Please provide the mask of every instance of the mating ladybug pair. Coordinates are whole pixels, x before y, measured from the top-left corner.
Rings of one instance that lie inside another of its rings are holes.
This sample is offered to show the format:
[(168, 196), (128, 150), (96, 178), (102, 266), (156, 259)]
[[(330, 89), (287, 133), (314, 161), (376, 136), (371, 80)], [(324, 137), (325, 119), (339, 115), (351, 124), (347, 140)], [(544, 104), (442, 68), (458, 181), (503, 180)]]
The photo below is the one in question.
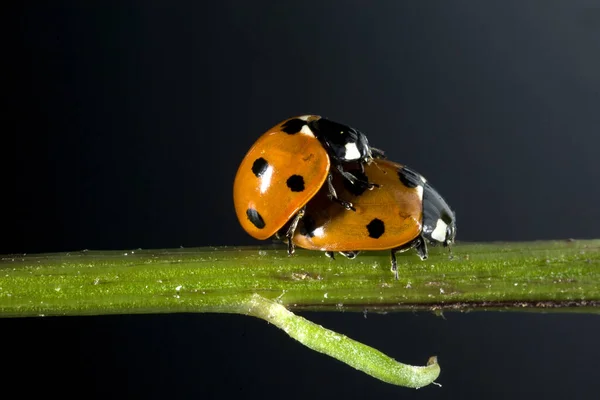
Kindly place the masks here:
[(398, 279), (396, 253), (414, 248), (422, 261), (428, 257), (427, 244), (451, 245), (454, 241), (456, 230), (454, 214), (445, 201), (431, 185), (419, 174), (406, 166), (387, 160), (381, 150), (371, 147), (364, 133), (349, 127), (312, 114), (285, 120), (262, 135), (247, 153), (237, 172), (234, 183), (234, 205), (240, 224), (253, 237), (261, 240), (276, 237), (287, 242), (289, 255), (293, 254), (295, 246), (307, 249), (325, 251), (331, 258), (336, 251), (352, 259), (362, 250), (391, 250), (391, 268)]

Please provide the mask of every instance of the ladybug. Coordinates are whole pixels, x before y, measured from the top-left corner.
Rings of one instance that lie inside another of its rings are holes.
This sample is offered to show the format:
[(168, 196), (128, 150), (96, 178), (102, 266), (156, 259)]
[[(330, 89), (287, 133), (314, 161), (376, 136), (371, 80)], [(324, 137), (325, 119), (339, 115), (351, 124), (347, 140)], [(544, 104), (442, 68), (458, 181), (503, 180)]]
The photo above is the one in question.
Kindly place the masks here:
[(359, 182), (355, 175), (345, 170), (345, 163), (359, 164), (358, 172), (364, 170), (364, 165), (369, 164), (375, 157), (384, 158), (383, 152), (370, 146), (366, 137), (362, 132), (345, 125), (328, 120), (316, 115), (305, 115), (288, 119), (275, 126), (262, 135), (249, 150), (238, 169), (234, 182), (233, 193), (235, 210), (239, 221), (244, 230), (256, 239), (263, 240), (280, 235), (281, 228), (287, 224), (287, 230), (281, 234), (287, 239), (289, 255), (293, 254), (294, 248), (292, 236), (308, 202), (322, 187), (326, 187), (324, 194), (327, 199), (336, 203), (343, 210), (354, 210), (352, 203), (339, 198), (332, 183), (333, 178), (331, 173), (333, 169), (343, 180), (372, 189), (377, 185), (367, 182)]
[[(333, 184), (345, 198), (351, 199), (357, 212), (346, 212), (337, 205), (327, 201), (326, 193), (322, 190), (309, 202), (293, 237), (293, 241), (296, 246), (307, 249), (325, 251), (328, 256), (333, 257), (334, 252), (338, 252), (349, 258), (354, 258), (361, 250), (391, 250), (391, 269), (398, 280), (396, 253), (414, 248), (421, 259), (425, 260), (428, 256), (427, 244), (441, 244), (445, 247), (452, 245), (456, 234), (455, 215), (446, 202), (424, 177), (408, 167), (385, 159), (375, 159), (372, 163), (364, 165), (364, 174), (360, 168), (350, 172), (359, 179), (353, 184), (335, 175)], [(372, 180), (378, 182), (379, 186), (369, 191), (362, 181)]]

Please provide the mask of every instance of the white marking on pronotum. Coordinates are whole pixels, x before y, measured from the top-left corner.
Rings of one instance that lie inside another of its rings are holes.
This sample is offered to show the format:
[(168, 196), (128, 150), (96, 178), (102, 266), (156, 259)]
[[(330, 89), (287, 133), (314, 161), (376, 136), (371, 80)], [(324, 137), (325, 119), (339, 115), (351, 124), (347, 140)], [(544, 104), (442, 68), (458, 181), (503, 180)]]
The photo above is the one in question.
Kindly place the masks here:
[(315, 229), (314, 229), (312, 233), (314, 236), (318, 237), (322, 237), (324, 233), (324, 231), (323, 227), (319, 227)]
[(268, 189), (270, 185), (273, 172), (273, 168), (270, 164), (263, 174), (261, 178), (260, 189), (261, 194), (262, 194)]
[(420, 201), (422, 201), (423, 197), (423, 186), (419, 185), (414, 189), (417, 191), (417, 195), (418, 195)]
[(297, 118), (300, 119), (304, 121), (308, 121), (308, 119), (309, 119), (311, 115), (304, 115)]
[(348, 160), (356, 160), (361, 158), (361, 155), (355, 143), (347, 143), (345, 146), (345, 159)]
[(438, 219), (436, 225), (435, 229), (432, 231), (431, 236), (434, 239), (440, 242), (444, 242), (446, 238), (446, 236), (447, 224), (443, 221), (440, 219)]
[(308, 126), (309, 125), (305, 125), (301, 128), (300, 133), (307, 135), (312, 136), (314, 137), (314, 133), (312, 131)]

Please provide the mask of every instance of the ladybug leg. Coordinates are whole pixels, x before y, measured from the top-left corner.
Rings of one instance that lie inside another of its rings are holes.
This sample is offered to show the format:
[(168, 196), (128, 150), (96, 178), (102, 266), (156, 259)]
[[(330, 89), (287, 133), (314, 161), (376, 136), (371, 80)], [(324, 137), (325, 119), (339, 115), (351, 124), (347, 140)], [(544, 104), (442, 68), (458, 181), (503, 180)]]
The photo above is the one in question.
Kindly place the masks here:
[(295, 249), (293, 241), (293, 236), (300, 220), (304, 216), (305, 212), (306, 206), (304, 206), (298, 212), (293, 219), (285, 235), (288, 245), (288, 255), (292, 255), (294, 253)]
[(418, 255), (422, 261), (426, 260), (428, 257), (428, 251), (425, 239), (421, 236), (420, 235), (418, 239), (415, 243), (414, 247)]
[(346, 258), (350, 259), (354, 259), (359, 253), (359, 251), (340, 251), (339, 253), (346, 257)]
[[(359, 180), (351, 173), (344, 170), (342, 165), (337, 163), (336, 167), (340, 174), (346, 179), (353, 185), (359, 185), (357, 184), (364, 185), (369, 190), (371, 190), (376, 187), (379, 187), (379, 185), (374, 183), (366, 182)], [(363, 173), (364, 171), (364, 166), (362, 162), (360, 162), (360, 168), (363, 169)]]
[[(386, 157), (384, 151), (373, 147), (370, 147), (368, 153), (364, 158), (360, 160), (359, 164), (361, 173), (364, 173), (364, 166), (365, 164), (370, 165), (374, 158), (375, 159), (385, 159)], [(373, 183), (374, 187), (379, 187), (379, 185)]]
[[(366, 190), (371, 190), (376, 187), (380, 187), (380, 185), (375, 183), (371, 183), (360, 180), (357, 182), (356, 180), (353, 184), (353, 185), (359, 183), (362, 185), (366, 186)], [(364, 173), (364, 165), (370, 163), (370, 160), (364, 160), (360, 162), (359, 161), (360, 170), (363, 175)]]
[(450, 259), (454, 259), (454, 255), (452, 251), (452, 246), (450, 245), (446, 245), (444, 246), (448, 248), (449, 257)]
[(397, 262), (396, 257), (396, 249), (392, 249), (391, 252), (391, 270), (394, 274), (395, 280), (398, 280)]
[[(344, 169), (342, 165), (338, 163), (337, 165), (336, 163), (336, 168), (343, 177), (349, 181), (353, 185), (357, 183), (357, 179), (354, 175), (350, 173), (345, 170)], [(362, 163), (360, 163), (361, 165), (362, 167)]]
[[(344, 256), (349, 259), (354, 259), (359, 253), (359, 251), (339, 251), (338, 253)], [(333, 251), (325, 251), (326, 256), (330, 258), (335, 260), (334, 253)]]
[(398, 276), (396, 254), (398, 252), (404, 252), (414, 248), (422, 261), (428, 259), (428, 252), (426, 242), (422, 236), (418, 236), (417, 238), (410, 242), (402, 246), (395, 248), (391, 250), (391, 270), (394, 274), (396, 280), (398, 280)]
[[(364, 184), (361, 180), (361, 184), (362, 184), (366, 185), (368, 190), (372, 190), (374, 188), (379, 188), (380, 186), (381, 185), (371, 182), (364, 182)], [(364, 166), (366, 162), (362, 162), (358, 164), (360, 164), (361, 171), (364, 175)]]
[(374, 158), (381, 159), (385, 159), (386, 157), (384, 151), (377, 148), (371, 147), (370, 150), (371, 148), (372, 157)]
[(333, 185), (333, 175), (330, 173), (327, 178), (328, 188), (329, 192), (328, 194), (328, 198), (332, 201), (336, 202), (343, 206), (346, 210), (349, 210), (356, 211), (352, 203), (338, 198), (337, 193)]

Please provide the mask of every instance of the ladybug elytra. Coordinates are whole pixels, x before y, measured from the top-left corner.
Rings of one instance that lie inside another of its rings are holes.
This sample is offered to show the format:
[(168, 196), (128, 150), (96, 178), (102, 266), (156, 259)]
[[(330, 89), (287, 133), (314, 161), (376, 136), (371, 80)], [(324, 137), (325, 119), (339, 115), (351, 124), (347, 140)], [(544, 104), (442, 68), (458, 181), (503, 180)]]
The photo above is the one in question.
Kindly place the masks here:
[[(283, 121), (262, 135), (249, 150), (238, 169), (234, 182), (234, 205), (239, 222), (246, 232), (256, 239), (265, 240), (277, 234), (284, 225), (289, 226), (284, 234), (288, 244), (288, 253), (292, 254), (294, 250), (292, 236), (308, 202), (326, 183), (326, 195), (329, 200), (339, 204), (346, 210), (354, 210), (352, 203), (339, 198), (332, 183), (331, 165), (335, 165), (335, 170), (349, 182), (357, 183), (356, 177), (344, 168), (346, 162), (357, 162), (361, 166), (370, 163), (373, 157), (383, 157), (383, 152), (369, 146), (366, 136), (358, 130), (314, 115), (305, 115)], [(372, 189), (375, 185), (368, 182), (360, 182)]]
[(442, 197), (421, 175), (406, 166), (383, 159), (377, 159), (364, 167), (364, 176), (360, 176), (360, 170), (350, 171), (360, 177), (362, 181), (373, 180), (379, 186), (372, 190), (366, 190), (365, 185), (344, 182), (338, 174), (334, 178), (334, 187), (340, 188), (339, 193), (352, 201), (357, 212), (346, 212), (328, 201), (325, 193), (321, 191), (310, 201), (292, 239), (296, 246), (311, 250), (321, 250), (331, 257), (335, 251), (353, 259), (362, 250), (391, 250), (391, 267), (397, 279), (397, 268), (396, 253), (414, 248), (421, 259), (425, 260), (428, 256), (427, 244), (441, 244), (446, 247), (453, 244), (456, 233), (455, 215)]

